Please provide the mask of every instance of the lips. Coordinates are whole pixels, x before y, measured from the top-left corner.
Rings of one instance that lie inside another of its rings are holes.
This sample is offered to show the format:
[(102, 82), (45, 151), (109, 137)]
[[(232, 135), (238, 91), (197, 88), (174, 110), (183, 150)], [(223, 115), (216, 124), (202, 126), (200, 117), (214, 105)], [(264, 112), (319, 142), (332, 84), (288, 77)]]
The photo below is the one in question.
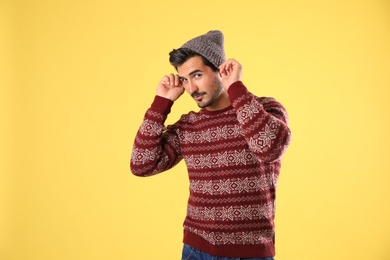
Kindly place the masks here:
[(200, 101), (203, 97), (203, 95), (197, 95), (193, 97), (195, 100)]
[(198, 101), (202, 100), (204, 95), (206, 94), (204, 93), (199, 93), (195, 92), (197, 93), (193, 93), (192, 96), (196, 101)]

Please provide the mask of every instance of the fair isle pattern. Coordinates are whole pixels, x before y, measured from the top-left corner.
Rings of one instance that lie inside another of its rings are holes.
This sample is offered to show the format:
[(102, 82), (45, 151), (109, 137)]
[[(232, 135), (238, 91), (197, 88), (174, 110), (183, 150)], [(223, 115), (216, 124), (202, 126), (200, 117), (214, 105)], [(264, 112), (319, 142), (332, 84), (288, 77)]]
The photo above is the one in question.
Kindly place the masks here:
[[(229, 148), (233, 149), (236, 147), (242, 146), (245, 144), (247, 144), (247, 142), (240, 140), (242, 141), (234, 141), (228, 142), (222, 146), (224, 147), (225, 148)], [(200, 146), (195, 147), (193, 146), (183, 146), (182, 148), (181, 146), (183, 153), (189, 151), (193, 153), (196, 152), (200, 152), (204, 151), (204, 147)], [(221, 148), (222, 147), (221, 145), (217, 144), (211, 144), (207, 147), (212, 151), (215, 151)]]
[[(287, 113), (281, 105), (273, 98), (258, 98), (247, 92), (246, 94), (239, 97), (233, 101), (233, 106), (237, 108), (237, 119), (242, 126), (245, 136), (250, 136), (248, 144), (250, 145), (251, 150), (258, 154), (268, 154), (262, 158), (267, 161), (274, 160), (281, 154), (283, 154), (290, 141), (290, 134), (289, 129), (285, 127), (288, 123)], [(274, 115), (270, 117), (266, 114), (261, 112), (263, 110)], [(258, 109), (260, 103), (262, 107), (262, 109)], [(281, 138), (277, 136), (282, 136), (287, 138)]]
[[(258, 230), (266, 230), (270, 228), (270, 224), (265, 221), (258, 221), (242, 222), (228, 221), (216, 223), (217, 222), (210, 222), (207, 224), (202, 225), (202, 228), (198, 227), (198, 229), (206, 230), (241, 230), (245, 229)], [(193, 221), (189, 218), (187, 218), (186, 222), (187, 226), (196, 226), (198, 222), (198, 220), (193, 220)], [(229, 232), (225, 231), (230, 234), (230, 231)]]
[[(168, 115), (163, 114), (160, 112), (150, 109), (148, 110), (147, 111), (145, 116), (145, 120), (149, 121), (147, 122), (152, 122), (154, 121), (159, 122), (161, 122), (161, 120), (165, 120), (167, 116)], [(153, 118), (153, 121), (151, 121), (148, 120), (148, 118)], [(160, 125), (163, 127), (164, 127), (164, 125)]]
[(143, 149), (137, 148), (133, 149), (132, 154), (132, 158), (134, 158), (134, 163), (136, 164), (140, 164), (142, 165), (152, 160), (154, 160), (154, 156), (156, 156), (156, 150), (158, 150), (157, 146), (156, 148), (150, 150), (148, 149)]
[(259, 130), (259, 126), (263, 124), (265, 117), (258, 117), (257, 121), (253, 120), (259, 112), (259, 108), (257, 99), (251, 98), (250, 103), (245, 105), (241, 107), (237, 110), (237, 120), (243, 124), (251, 124), (247, 131), (252, 131), (252, 129), (256, 129), (258, 132), (251, 136), (249, 141), (249, 145), (255, 150), (261, 152), (265, 152), (271, 148), (272, 140), (276, 139), (276, 135), (278, 132), (279, 126), (279, 122), (273, 118), (269, 118), (268, 122), (262, 126)]
[(193, 219), (196, 219), (204, 221), (210, 221), (208, 220), (217, 221), (235, 221), (252, 220), (264, 218), (272, 218), (273, 206), (274, 206), (272, 202), (268, 202), (267, 204), (261, 205), (234, 206), (222, 207), (197, 207), (190, 205), (187, 208), (187, 216)]
[(278, 132), (279, 124), (276, 120), (270, 119), (270, 123), (269, 121), (265, 126), (263, 131), (260, 131), (252, 137), (251, 137), (249, 141), (249, 145), (255, 150), (261, 152), (265, 152), (269, 149), (271, 148), (272, 141), (277, 138), (276, 137), (276, 133)]
[(193, 143), (198, 142), (196, 143), (209, 142), (207, 143), (219, 141), (222, 139), (234, 139), (241, 135), (243, 135), (242, 133), (242, 129), (237, 125), (227, 125), (229, 126), (217, 127), (216, 127), (198, 132), (192, 132), (188, 131), (181, 134), (179, 134), (179, 137), (183, 142), (188, 143)]
[(238, 151), (234, 150), (235, 151), (227, 151), (219, 153), (214, 153), (203, 155), (202, 154), (198, 155), (192, 155), (186, 158), (186, 163), (188, 168), (194, 169), (201, 168), (201, 169), (206, 168), (217, 168), (223, 166), (233, 166), (250, 164), (254, 164), (257, 162), (257, 158), (253, 154), (245, 150)]
[(162, 126), (159, 123), (146, 119), (142, 124), (139, 130), (144, 136), (154, 136), (158, 135), (164, 130), (164, 126)]
[(237, 118), (239, 122), (244, 123), (248, 121), (253, 119), (260, 111), (260, 109), (258, 105), (256, 104), (254, 100), (248, 104), (246, 104), (241, 107), (237, 110)]
[(259, 203), (259, 200), (263, 200), (267, 201), (271, 200), (271, 196), (266, 193), (264, 195), (254, 196), (244, 196), (240, 197), (230, 196), (219, 196), (215, 198), (211, 198), (207, 197), (207, 198), (202, 197), (192, 196), (190, 202), (195, 203), (207, 205), (213, 206), (211, 205), (238, 205), (252, 203), (252, 205)]
[(190, 180), (190, 190), (195, 193), (215, 195), (231, 194), (242, 193), (250, 193), (268, 189), (273, 185), (273, 180), (263, 175), (259, 176), (242, 178), (234, 178), (223, 180)]
[[(215, 126), (215, 122), (209, 119), (215, 119), (214, 116), (203, 113), (203, 111), (201, 111), (197, 113), (191, 112), (188, 114), (182, 116), (180, 120), (183, 123), (191, 123), (197, 129), (213, 129), (220, 128), (221, 130), (221, 127)], [(220, 125), (225, 125), (229, 128), (237, 129), (237, 127), (239, 128), (242, 126), (236, 124), (237, 119), (235, 114), (234, 118), (226, 116), (230, 114), (231, 114), (232, 111), (228, 111), (224, 112), (219, 115), (218, 121)], [(234, 125), (235, 126), (230, 126), (230, 125)], [(242, 131), (242, 129), (238, 131)]]
[(198, 112), (190, 112), (182, 116), (175, 124), (165, 127), (164, 122), (170, 110), (169, 101), (158, 97), (147, 112), (134, 142), (131, 161), (131, 169), (134, 174), (141, 176), (150, 176), (168, 170), (184, 158), (188, 170), (190, 195), (187, 207), (187, 214), (184, 224), (184, 242), (206, 252), (211, 246), (219, 255), (230, 256), (227, 252), (240, 251), (250, 252), (251, 255), (261, 257), (263, 253), (269, 256), (274, 249), (274, 231), (275, 195), (280, 169), (282, 155), (289, 143), (290, 137), (287, 114), (282, 105), (272, 98), (258, 98), (249, 92), (240, 81), (229, 88), (232, 107), (213, 113), (203, 109)]
[[(267, 175), (275, 173), (277, 175), (278, 171), (275, 170), (279, 169), (272, 164), (271, 168), (270, 165), (265, 165), (261, 164), (257, 166), (261, 169), (259, 169), (255, 167), (245, 167), (247, 166), (241, 167), (225, 168), (217, 172), (217, 168), (215, 170), (218, 175), (219, 179), (232, 178), (231, 176), (235, 175), (244, 176), (253, 176), (258, 174), (258, 172), (263, 172), (267, 173)], [(205, 177), (204, 176), (204, 172), (202, 171), (191, 171), (191, 176), (190, 180), (192, 180)]]
[(269, 230), (264, 230), (244, 232), (209, 232), (200, 230), (193, 228), (188, 228), (189, 231), (197, 234), (214, 245), (224, 245), (235, 244), (239, 245), (252, 244), (252, 245), (259, 244), (268, 244), (273, 242), (274, 232)]
[[(143, 148), (134, 148), (132, 152), (132, 157), (134, 165), (135, 164), (143, 165), (149, 163), (147, 162), (153, 161), (156, 159), (156, 155), (161, 153), (161, 148), (159, 147), (155, 147), (151, 149)], [(177, 146), (179, 145), (177, 141), (171, 136), (167, 136), (167, 140), (169, 140)], [(160, 163), (165, 163), (163, 162), (169, 161), (169, 156), (161, 156), (160, 159)], [(140, 140), (140, 143), (149, 144), (147, 143), (149, 142)]]

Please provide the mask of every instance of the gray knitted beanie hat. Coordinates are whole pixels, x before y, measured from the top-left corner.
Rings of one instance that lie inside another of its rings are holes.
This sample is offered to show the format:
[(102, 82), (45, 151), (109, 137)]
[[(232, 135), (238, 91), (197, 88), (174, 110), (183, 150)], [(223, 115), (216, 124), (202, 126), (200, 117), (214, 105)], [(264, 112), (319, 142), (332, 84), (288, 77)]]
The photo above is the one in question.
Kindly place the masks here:
[(225, 61), (224, 42), (224, 37), (222, 32), (217, 30), (212, 30), (205, 34), (194, 38), (185, 43), (181, 48), (188, 48), (201, 55), (211, 62), (211, 63), (218, 68)]

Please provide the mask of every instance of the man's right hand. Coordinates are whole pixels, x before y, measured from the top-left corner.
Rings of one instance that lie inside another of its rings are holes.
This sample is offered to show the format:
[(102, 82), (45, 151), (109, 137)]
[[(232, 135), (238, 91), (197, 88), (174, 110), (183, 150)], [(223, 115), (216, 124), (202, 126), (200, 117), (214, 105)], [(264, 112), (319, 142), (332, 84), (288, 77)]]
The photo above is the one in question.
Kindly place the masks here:
[(181, 81), (180, 80), (178, 75), (171, 74), (168, 76), (164, 76), (160, 81), (157, 88), (156, 94), (159, 96), (169, 99), (173, 101), (177, 100), (184, 92), (184, 88)]

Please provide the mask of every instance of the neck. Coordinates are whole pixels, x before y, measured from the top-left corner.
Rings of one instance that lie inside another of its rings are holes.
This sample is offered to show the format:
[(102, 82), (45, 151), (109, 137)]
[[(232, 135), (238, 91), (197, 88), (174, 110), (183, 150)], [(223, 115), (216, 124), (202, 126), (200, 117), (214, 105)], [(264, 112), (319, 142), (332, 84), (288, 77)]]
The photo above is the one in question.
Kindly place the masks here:
[(216, 111), (229, 107), (231, 104), (228, 94), (226, 91), (222, 91), (218, 99), (211, 105), (205, 108), (209, 111)]

